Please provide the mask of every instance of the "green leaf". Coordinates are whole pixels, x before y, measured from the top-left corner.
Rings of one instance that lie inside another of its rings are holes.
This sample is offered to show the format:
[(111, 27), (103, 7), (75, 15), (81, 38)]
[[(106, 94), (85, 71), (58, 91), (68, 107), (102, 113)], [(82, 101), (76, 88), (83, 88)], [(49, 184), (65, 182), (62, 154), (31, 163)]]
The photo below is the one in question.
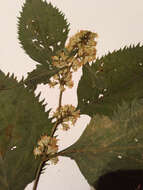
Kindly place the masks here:
[(33, 153), (34, 146), (36, 146), (38, 140), (42, 134), (46, 134), (50, 135), (52, 126), (51, 119), (48, 119), (49, 115), (49, 111), (45, 113), (45, 107), (42, 102), (37, 101), (39, 96), (35, 97), (34, 93), (25, 88), (22, 81), (18, 83), (14, 76), (9, 77), (4, 75), (0, 70), (0, 85), (1, 83), (0, 92), (0, 189), (5, 190), (12, 189), (17, 190), (21, 190), (25, 188), (28, 183), (32, 182), (35, 178), (36, 171), (38, 166), (40, 162), (40, 159), (35, 159)]
[(43, 84), (47, 84), (48, 83), (50, 78), (60, 70), (56, 68), (55, 69), (47, 67), (47, 65), (37, 65), (35, 70), (32, 70), (34, 71), (28, 73), (28, 77), (26, 79), (24, 83), (31, 89), (36, 89), (37, 85), (43, 83)]
[(135, 98), (140, 98), (143, 94), (143, 90), (142, 86), (143, 82), (143, 46), (137, 45), (136, 47), (134, 46), (118, 50), (105, 56), (100, 59), (97, 59), (91, 66), (88, 64), (83, 67), (83, 74), (78, 86), (78, 91), (77, 89), (78, 97), (78, 107), (82, 114), (86, 114), (90, 116), (97, 114), (103, 114), (108, 116), (112, 116), (113, 111), (116, 110), (118, 104), (119, 104), (123, 101), (131, 102)]
[(51, 56), (55, 55), (57, 51), (58, 51), (64, 48), (65, 42), (67, 38), (69, 30), (69, 25), (62, 12), (61, 12), (55, 7), (53, 7), (51, 3), (46, 4), (46, 1), (38, 0), (26, 0), (26, 2), (23, 7), (20, 18), (19, 19), (18, 31), (20, 43), (21, 43), (23, 48), (28, 55), (33, 59), (38, 62), (42, 64), (47, 65), (51, 64)]
[(96, 184), (100, 176), (104, 175), (106, 173), (118, 170), (143, 169), (143, 156), (142, 152), (143, 148), (143, 108), (142, 110), (143, 103), (139, 102), (135, 99), (130, 105), (124, 102), (122, 106), (118, 106), (118, 111), (114, 115), (114, 119), (111, 120), (108, 116), (99, 116), (98, 114), (92, 118), (89, 124), (82, 135), (76, 143), (59, 154), (68, 156), (75, 160), (79, 167), (82, 173), (88, 181), (90, 185)]
[(0, 157), (0, 186), (1, 184), (0, 189), (2, 190), (6, 190), (7, 189), (8, 190), (9, 189), (8, 184), (7, 178), (5, 170), (6, 166), (3, 160), (1, 154)]
[(33, 72), (28, 73), (28, 77), (25, 82), (28, 87), (34, 89), (36, 88), (38, 84), (44, 83), (45, 84), (49, 82), (49, 78), (59, 71), (52, 65), (51, 56), (56, 55), (57, 52), (63, 49), (68, 35), (69, 29), (69, 25), (62, 12), (61, 12), (55, 7), (53, 7), (51, 3), (47, 4), (48, 3), (41, 1), (43, 0), (27, 0), (22, 10), (21, 15), (19, 19), (19, 23), (18, 30), (20, 43), (21, 43), (23, 48), (28, 55), (33, 59), (39, 63), (40, 63)]

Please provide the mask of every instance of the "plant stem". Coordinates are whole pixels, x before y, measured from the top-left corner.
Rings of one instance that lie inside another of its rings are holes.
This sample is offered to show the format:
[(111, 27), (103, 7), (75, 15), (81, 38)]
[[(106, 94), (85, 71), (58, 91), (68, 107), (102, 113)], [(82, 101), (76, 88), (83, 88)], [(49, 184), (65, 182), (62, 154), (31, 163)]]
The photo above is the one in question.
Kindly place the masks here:
[[(46, 161), (44, 160), (43, 162), (43, 159), (40, 163), (40, 164), (36, 173), (36, 176), (33, 187), (33, 190), (36, 190), (37, 188), (37, 187), (39, 180), (42, 169), (45, 164)], [(47, 161), (48, 161), (48, 160), (47, 159)]]
[(63, 92), (64, 91), (60, 90), (60, 94), (59, 101), (59, 107), (60, 109), (62, 102), (62, 98)]
[[(50, 160), (48, 159), (44, 159), (46, 160), (42, 160), (40, 163), (40, 164), (36, 173), (36, 177), (34, 183), (33, 190), (36, 190), (37, 188), (37, 187), (41, 173), (42, 169), (44, 166), (46, 161)], [(61, 122), (57, 121), (54, 126), (51, 133), (51, 136), (52, 138), (58, 126)], [(60, 108), (62, 103), (62, 98), (63, 92), (64, 91), (60, 90), (59, 103), (58, 108)]]
[[(51, 133), (51, 137), (53, 137), (55, 132), (57, 128), (60, 123), (61, 122), (57, 121), (54, 126)], [(64, 91), (60, 90), (59, 103), (58, 108), (60, 108), (62, 104), (62, 98), (63, 92)]]

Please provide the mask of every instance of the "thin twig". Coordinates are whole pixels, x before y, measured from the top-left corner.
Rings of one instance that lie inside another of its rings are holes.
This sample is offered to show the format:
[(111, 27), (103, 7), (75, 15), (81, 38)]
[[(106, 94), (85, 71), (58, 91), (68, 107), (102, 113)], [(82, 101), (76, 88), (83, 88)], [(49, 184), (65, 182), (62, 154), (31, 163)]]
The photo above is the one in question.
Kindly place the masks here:
[(55, 132), (57, 128), (60, 123), (57, 121), (54, 126), (53, 125), (52, 131), (50, 136), (53, 137)]
[(63, 90), (60, 91), (59, 104), (59, 108), (60, 108), (62, 104), (62, 100)]
[[(45, 164), (46, 161), (44, 160), (43, 162), (43, 159), (40, 163), (40, 164), (36, 173), (36, 176), (33, 187), (33, 190), (36, 190), (38, 185), (39, 180), (42, 169)], [(47, 161), (48, 161), (48, 160), (47, 159)]]
[[(54, 126), (51, 133), (51, 137), (53, 137), (56, 131), (58, 126), (61, 122), (62, 121), (57, 121)], [(62, 99), (63, 91), (61, 89), (59, 99), (59, 104), (58, 108), (60, 109), (60, 108), (62, 104)]]
[[(36, 190), (37, 188), (37, 187), (41, 173), (43, 166), (44, 168), (45, 162), (49, 160), (49, 157), (48, 159), (42, 160), (40, 164), (36, 173), (36, 177), (34, 183), (33, 190)], [(53, 137), (56, 130), (58, 126), (61, 122), (62, 121), (57, 121), (54, 126), (51, 133), (51, 137)], [(62, 104), (62, 98), (63, 92), (61, 89), (59, 99), (59, 103), (58, 108), (60, 108)]]

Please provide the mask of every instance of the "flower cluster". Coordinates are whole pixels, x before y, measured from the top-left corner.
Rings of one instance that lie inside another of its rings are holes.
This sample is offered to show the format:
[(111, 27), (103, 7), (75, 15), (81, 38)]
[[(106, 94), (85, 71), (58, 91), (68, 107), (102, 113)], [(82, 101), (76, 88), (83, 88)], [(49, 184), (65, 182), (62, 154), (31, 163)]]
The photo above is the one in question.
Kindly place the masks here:
[[(41, 138), (38, 142), (37, 144), (38, 146), (34, 148), (33, 154), (34, 152), (35, 157), (40, 156), (44, 157), (47, 156), (53, 155), (57, 153), (58, 149), (57, 140), (55, 137), (51, 137), (46, 135), (42, 135), (44, 136), (41, 136)], [(54, 164), (56, 164), (58, 161), (58, 157), (53, 157), (55, 158), (51, 158), (50, 161)]]
[(77, 108), (73, 107), (75, 106), (70, 105), (66, 105), (64, 106), (59, 107), (61, 108), (57, 108), (56, 112), (54, 112), (53, 117), (56, 118), (57, 121), (60, 121), (60, 123), (62, 126), (63, 130), (67, 130), (71, 127), (69, 125), (71, 124), (69, 123), (70, 121), (72, 125), (76, 125), (75, 124), (77, 120), (80, 116), (80, 111), (75, 109)]
[(82, 30), (76, 34), (72, 37), (70, 38), (69, 42), (66, 47), (68, 51), (76, 52), (76, 61), (80, 62), (82, 66), (88, 62), (94, 61), (96, 58), (96, 48), (97, 42), (95, 40), (96, 37), (98, 37), (97, 33), (94, 33), (90, 31), (86, 30)]
[(52, 64), (56, 67), (61, 69), (58, 74), (54, 75), (52, 79), (49, 84), (51, 86), (49, 87), (54, 87), (55, 85), (60, 84), (60, 89), (64, 91), (66, 86), (70, 88), (74, 87), (73, 86), (72, 75), (73, 72), (77, 71), (80, 67), (84, 65), (88, 62), (94, 61), (96, 58), (96, 47), (97, 41), (96, 43), (95, 39), (97, 36), (97, 34), (89, 31), (87, 30), (82, 30), (76, 34), (72, 37), (70, 39), (66, 47), (55, 56), (52, 57)]
[(72, 88), (74, 84), (72, 80), (72, 73), (69, 68), (66, 68), (60, 71), (59, 72), (59, 73), (54, 75), (53, 77), (53, 81), (51, 80), (49, 84), (50, 87), (54, 87), (55, 85), (60, 84), (60, 90), (63, 91), (65, 90), (65, 86), (69, 87), (67, 88)]
[(60, 68), (62, 68), (66, 66), (70, 66), (69, 65), (68, 57), (69, 59), (68, 51), (66, 54), (65, 51), (63, 51), (59, 52), (60, 53), (56, 56), (53, 56), (52, 58), (53, 62), (52, 63), (55, 67)]

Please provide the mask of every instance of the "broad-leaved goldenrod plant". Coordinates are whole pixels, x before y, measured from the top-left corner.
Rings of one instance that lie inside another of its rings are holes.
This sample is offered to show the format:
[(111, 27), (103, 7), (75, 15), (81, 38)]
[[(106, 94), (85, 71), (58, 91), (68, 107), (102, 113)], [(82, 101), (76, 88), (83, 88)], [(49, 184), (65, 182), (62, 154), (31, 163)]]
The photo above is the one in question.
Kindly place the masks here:
[[(101, 176), (109, 172), (120, 170), (132, 170), (143, 169), (143, 64), (143, 48), (140, 44), (130, 46), (108, 54), (99, 59), (96, 55), (97, 34), (95, 31), (81, 30), (71, 37), (68, 37), (69, 28), (69, 24), (65, 18), (64, 14), (51, 4), (41, 0), (26, 0), (21, 12), (18, 22), (18, 29), (19, 41), (27, 54), (38, 63), (35, 70), (29, 72), (27, 78), (18, 82), (14, 75), (6, 75), (0, 70), (0, 176), (0, 189), (5, 190), (23, 190), (30, 182), (34, 181), (33, 190), (36, 190), (40, 176), (43, 171), (47, 161), (53, 164), (58, 163), (58, 156), (67, 156), (75, 160), (82, 173), (90, 185), (98, 188), (98, 181)], [(59, 151), (58, 146), (58, 138), (55, 134), (59, 124), (63, 130), (67, 131), (74, 125), (81, 114), (86, 114), (92, 118), (82, 135), (76, 143), (64, 150)], [(39, 102), (39, 95), (35, 96), (34, 92), (38, 84), (47, 84), (52, 88), (59, 86), (59, 102), (57, 108), (49, 118), (49, 111), (45, 111), (44, 101)], [(78, 103), (77, 108), (70, 104), (62, 105), (62, 98), (65, 90), (74, 86), (74, 82), (72, 78), (73, 73), (82, 67), (83, 74), (79, 82), (77, 91)]]

